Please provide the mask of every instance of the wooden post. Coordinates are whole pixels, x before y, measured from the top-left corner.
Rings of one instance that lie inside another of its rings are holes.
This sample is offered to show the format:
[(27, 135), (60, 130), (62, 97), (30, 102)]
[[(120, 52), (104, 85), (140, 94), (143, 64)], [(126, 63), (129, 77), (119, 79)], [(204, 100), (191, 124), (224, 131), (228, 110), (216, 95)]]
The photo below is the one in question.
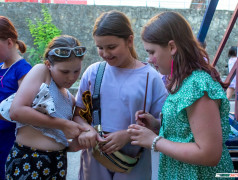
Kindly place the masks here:
[[(224, 36), (221, 42), (215, 55), (214, 59), (211, 65), (215, 67), (223, 49), (231, 32), (236, 21), (238, 16), (238, 4), (237, 2), (236, 8), (234, 12), (227, 28)], [(226, 82), (231, 82), (235, 75), (235, 73), (237, 78), (238, 76), (238, 63), (234, 63), (236, 64), (234, 65), (226, 80)], [(235, 117), (238, 122), (238, 94), (237, 96), (238, 90), (238, 81), (236, 81), (235, 96)]]
[(238, 2), (236, 8), (234, 12), (227, 28), (224, 36), (221, 42), (215, 55), (214, 59), (212, 63), (213, 66), (215, 67), (218, 60), (225, 45), (229, 36), (236, 21), (238, 16)]

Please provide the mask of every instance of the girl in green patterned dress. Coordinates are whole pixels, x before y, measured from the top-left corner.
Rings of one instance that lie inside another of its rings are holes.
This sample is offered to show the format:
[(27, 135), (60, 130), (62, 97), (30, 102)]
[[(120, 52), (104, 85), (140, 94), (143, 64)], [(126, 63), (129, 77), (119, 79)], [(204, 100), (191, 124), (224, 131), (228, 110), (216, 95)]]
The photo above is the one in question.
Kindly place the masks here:
[[(202, 180), (213, 179), (221, 173), (233, 173), (233, 165), (228, 151), (224, 142), (228, 139), (228, 134), (230, 130), (228, 116), (230, 108), (229, 102), (223, 89), (228, 86), (222, 82), (219, 75), (215, 68), (210, 65), (208, 55), (196, 39), (189, 24), (180, 14), (173, 12), (164, 12), (152, 18), (144, 27), (142, 33), (142, 38), (146, 52), (148, 52), (150, 60), (161, 73), (169, 76), (167, 88), (170, 93), (163, 107), (162, 111), (161, 128), (151, 114), (138, 111), (135, 116), (138, 124), (130, 125), (128, 131), (131, 134), (132, 144), (142, 146), (160, 152), (159, 175), (158, 179), (197, 179)], [(155, 133), (159, 130), (159, 136)]]

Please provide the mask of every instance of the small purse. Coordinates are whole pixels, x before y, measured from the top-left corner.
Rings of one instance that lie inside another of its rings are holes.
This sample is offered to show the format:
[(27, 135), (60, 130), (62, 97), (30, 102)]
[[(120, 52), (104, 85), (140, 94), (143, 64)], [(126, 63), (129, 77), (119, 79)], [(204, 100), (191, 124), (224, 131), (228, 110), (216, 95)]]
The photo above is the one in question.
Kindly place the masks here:
[[(98, 143), (93, 149), (92, 152), (93, 157), (101, 164), (108, 169), (113, 172), (128, 173), (132, 170), (132, 169), (137, 163), (138, 162), (142, 151), (140, 151), (136, 157), (131, 157), (122, 153), (119, 151), (114, 152), (110, 154), (105, 153), (100, 150), (99, 145)], [(98, 125), (94, 128), (97, 129)]]
[(101, 164), (108, 169), (113, 172), (127, 173), (131, 171), (132, 169), (137, 163), (139, 159), (140, 158), (133, 158), (129, 156), (123, 154), (118, 151), (115, 152), (111, 154), (107, 154), (103, 152), (101, 152), (97, 145), (94, 149), (93, 147), (93, 157)]
[[(90, 124), (91, 124), (92, 120), (93, 120), (95, 126), (94, 127), (98, 133), (103, 137), (103, 133), (101, 125), (101, 119), (100, 98), (100, 89), (103, 76), (106, 64), (105, 60), (99, 64), (99, 66), (95, 80), (94, 93), (91, 99), (91, 95), (90, 91), (85, 91), (82, 96), (84, 105), (85, 105), (86, 109), (87, 110), (81, 110), (79, 113), (82, 118)], [(109, 154), (102, 152), (99, 147), (99, 143), (93, 148), (92, 153), (93, 157), (101, 164), (108, 169), (113, 172), (127, 173), (131, 171), (132, 169), (137, 163), (138, 162), (143, 149), (141, 149), (141, 150), (136, 157), (131, 157), (122, 153), (119, 151)]]

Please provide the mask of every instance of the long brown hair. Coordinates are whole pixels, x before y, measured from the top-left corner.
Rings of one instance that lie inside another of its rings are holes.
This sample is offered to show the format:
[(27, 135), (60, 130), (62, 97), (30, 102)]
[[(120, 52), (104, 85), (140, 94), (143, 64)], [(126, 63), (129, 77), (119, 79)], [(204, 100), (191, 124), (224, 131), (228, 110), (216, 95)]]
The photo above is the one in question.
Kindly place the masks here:
[(4, 16), (0, 16), (0, 39), (5, 40), (7, 40), (9, 38), (15, 43), (18, 45), (18, 49), (19, 49), (21, 53), (25, 53), (26, 51), (26, 46), (24, 42), (19, 40), (18, 39), (18, 34), (13, 24), (9, 19)]
[[(93, 36), (114, 36), (125, 39), (126, 40), (128, 39), (130, 35), (134, 35), (131, 25), (130, 21), (125, 14), (119, 11), (118, 11), (112, 10), (114, 11), (105, 12), (100, 15), (96, 20), (94, 26), (93, 32)], [(134, 47), (130, 48), (130, 52), (133, 58), (137, 59), (137, 54)]]
[[(221, 84), (224, 89), (229, 85), (222, 82), (219, 74), (216, 69), (209, 64), (209, 58), (207, 52), (201, 46), (194, 35), (190, 26), (183, 16), (178, 13), (174, 12), (164, 12), (153, 17), (143, 28), (141, 36), (143, 41), (150, 43), (157, 44), (164, 47), (167, 47), (170, 40), (174, 40), (177, 50), (173, 58), (173, 73), (172, 77), (169, 77), (169, 81), (167, 87), (170, 93), (174, 93), (178, 91), (184, 79), (190, 75), (195, 70), (203, 70), (209, 74), (210, 74), (213, 79), (217, 81)], [(175, 84), (177, 85), (173, 90)]]

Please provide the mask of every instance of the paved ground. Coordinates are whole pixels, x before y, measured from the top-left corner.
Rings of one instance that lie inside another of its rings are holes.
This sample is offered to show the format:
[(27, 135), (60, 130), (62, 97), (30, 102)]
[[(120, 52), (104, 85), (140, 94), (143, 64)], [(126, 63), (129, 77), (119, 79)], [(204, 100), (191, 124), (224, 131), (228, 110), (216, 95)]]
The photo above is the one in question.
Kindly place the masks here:
[(235, 110), (235, 101), (230, 101), (230, 112), (234, 112)]
[(69, 152), (67, 153), (68, 163), (67, 177), (66, 180), (78, 180), (78, 176), (80, 161), (80, 157), (81, 151), (77, 151), (79, 152)]

